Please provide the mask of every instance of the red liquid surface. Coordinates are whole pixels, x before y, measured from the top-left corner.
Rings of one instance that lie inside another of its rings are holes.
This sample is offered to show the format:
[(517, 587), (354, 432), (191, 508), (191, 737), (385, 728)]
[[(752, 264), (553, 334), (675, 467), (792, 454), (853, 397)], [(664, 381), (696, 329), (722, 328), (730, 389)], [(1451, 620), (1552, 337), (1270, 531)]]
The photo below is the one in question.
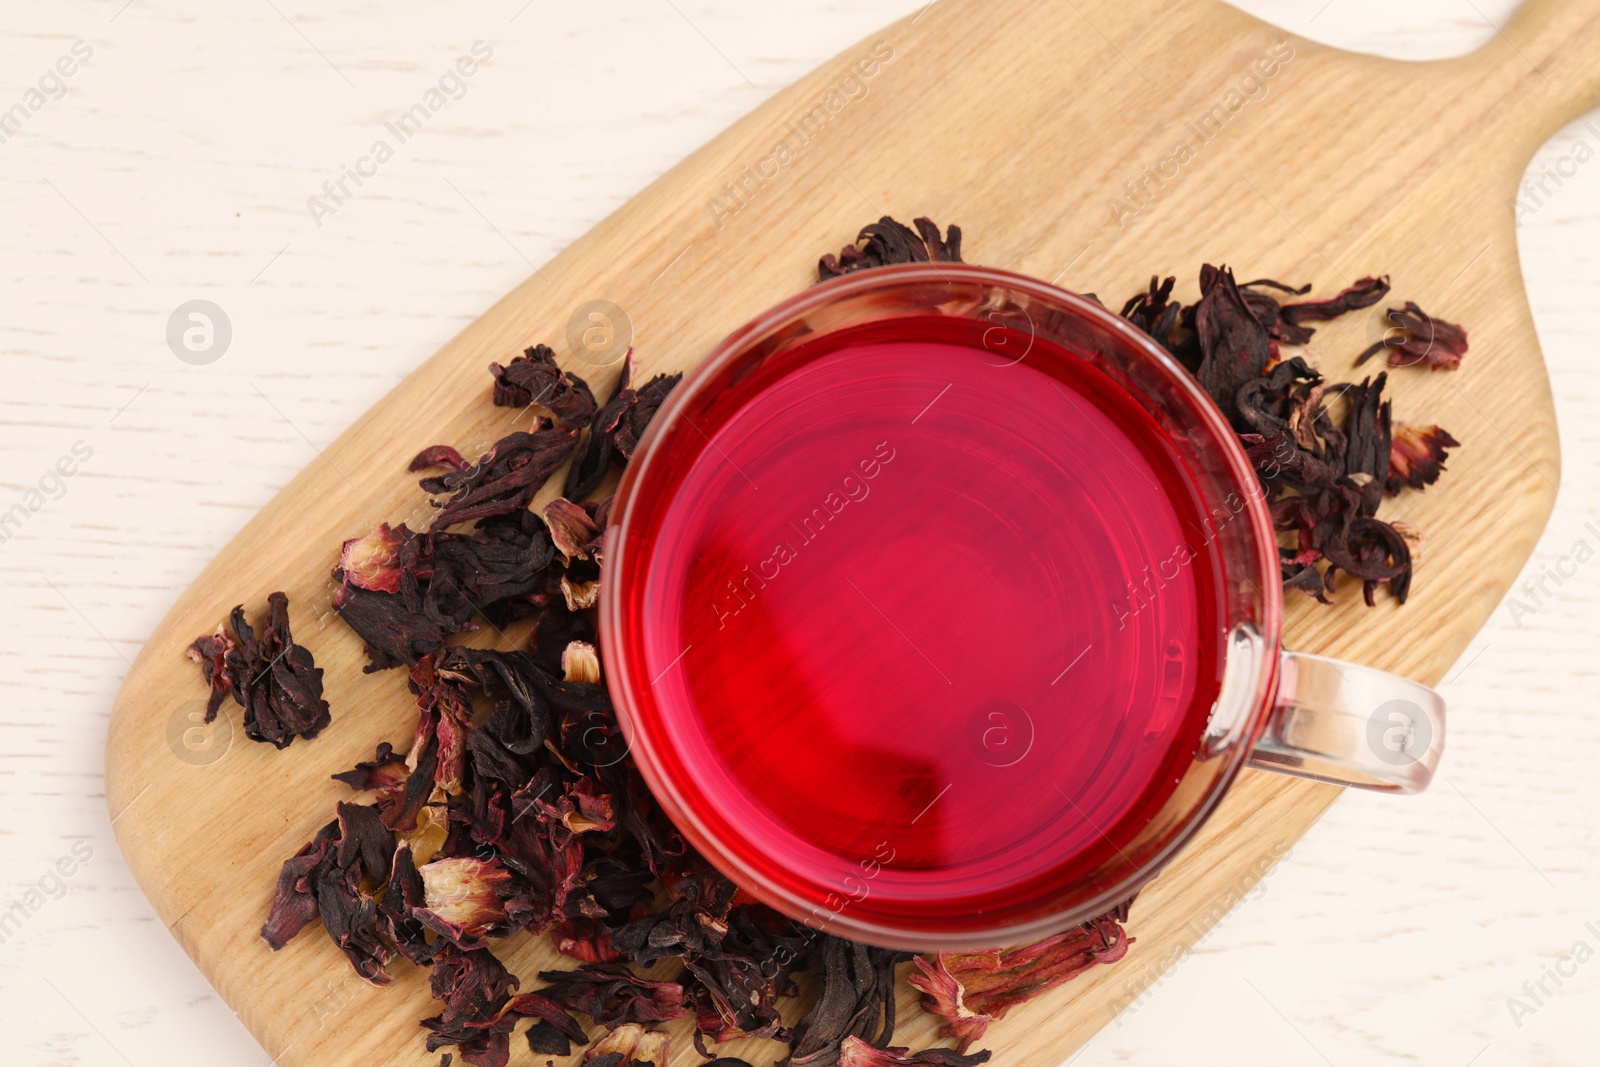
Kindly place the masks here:
[(920, 329), (854, 336), (729, 388), (692, 431), (672, 435), (662, 475), (671, 493), (643, 525), (627, 592), (638, 676), (655, 680), (641, 700), (670, 789), (733, 857), (827, 916), (842, 907), (938, 924), (1016, 908), (1118, 863), (1120, 847), (1153, 819), (1192, 760), (1219, 684), (1221, 623), (1196, 491), (1149, 414), (1103, 374), (1076, 356), (1037, 343), (1020, 364), (971, 344), (970, 328), (931, 321)]

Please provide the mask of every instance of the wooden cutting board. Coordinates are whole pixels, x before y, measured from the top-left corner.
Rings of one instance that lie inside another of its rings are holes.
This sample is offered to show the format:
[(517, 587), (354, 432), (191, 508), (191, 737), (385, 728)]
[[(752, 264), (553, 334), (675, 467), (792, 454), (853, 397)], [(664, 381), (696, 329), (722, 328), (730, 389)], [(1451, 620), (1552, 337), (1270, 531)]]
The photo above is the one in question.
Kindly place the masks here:
[[(690, 367), (732, 328), (814, 280), (814, 261), (883, 213), (963, 225), (969, 261), (1018, 270), (1119, 303), (1156, 272), (1179, 274), (1188, 301), (1201, 262), (1228, 262), (1244, 276), (1314, 282), (1324, 296), (1366, 273), (1391, 273), (1396, 296), (1469, 328), (1473, 346), (1458, 373), (1398, 370), (1392, 387), (1397, 419), (1441, 423), (1463, 442), (1440, 485), (1391, 505), (1427, 535), (1409, 604), (1365, 609), (1349, 584), (1333, 609), (1292, 597), (1286, 643), (1437, 682), (1501, 600), (1542, 530), (1555, 498), (1559, 458), (1549, 388), (1518, 270), (1513, 201), (1531, 153), (1563, 123), (1600, 102), (1600, 0), (1533, 0), (1478, 54), (1445, 62), (1405, 63), (1347, 54), (1296, 39), (1213, 0), (1033, 0), (941, 0), (813, 72), (701, 149), (507, 295), (347, 431), (248, 525), (183, 595), (145, 647), (117, 700), (107, 747), (107, 799), (128, 862), (161, 918), (262, 1044), (285, 1067), (429, 1063), (416, 1021), (434, 1010), (422, 972), (402, 966), (391, 988), (367, 988), (316, 929), (274, 956), (257, 937), (279, 864), (325, 822), (343, 790), (327, 776), (369, 756), (376, 740), (408, 741), (416, 715), (401, 672), (363, 676), (360, 641), (329, 613), (329, 569), (341, 540), (421, 513), (422, 496), (404, 466), (419, 447), (449, 441), (470, 455), (512, 428), (516, 415), (490, 407), (486, 364), (546, 341), (606, 396), (619, 368), (576, 358), (566, 337), (574, 310), (601, 299), (625, 310), (644, 374)], [(1232, 905), (1340, 793), (1334, 788), (1248, 771), (1197, 840), (1138, 901), (1130, 956), (1012, 1012), (986, 1041), (1006, 1067), (1056, 1065), (1142, 992)], [(295, 633), (324, 667), (334, 723), (317, 741), (281, 753), (245, 740), (231, 701), (223, 725), (195, 731), (202, 681), (182, 649), (241, 600), (256, 611), (272, 589), (288, 591)], [(1322, 327), (1306, 354), (1334, 379), (1353, 376), (1352, 359), (1382, 328), (1376, 313)], [(919, 1047), (935, 1040), (936, 1025), (904, 992), (900, 1041)], [(505, 956), (513, 971), (530, 979), (554, 951), (527, 940)], [(770, 1063), (777, 1045), (744, 1042), (727, 1053)], [(673, 1062), (699, 1063), (685, 1039)], [(533, 1062), (524, 1044), (514, 1044), (513, 1062)]]

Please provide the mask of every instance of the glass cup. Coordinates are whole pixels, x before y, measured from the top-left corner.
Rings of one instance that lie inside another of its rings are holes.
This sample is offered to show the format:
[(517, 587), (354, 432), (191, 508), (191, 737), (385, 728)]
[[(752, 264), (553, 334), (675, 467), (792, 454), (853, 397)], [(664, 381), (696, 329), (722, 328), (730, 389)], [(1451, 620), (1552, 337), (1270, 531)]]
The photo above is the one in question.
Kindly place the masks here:
[[(1258, 479), (1229, 424), (1195, 379), (1152, 339), (1096, 302), (1014, 273), (961, 264), (931, 263), (873, 269), (830, 281), (785, 301), (729, 336), (672, 392), (628, 467), (618, 493), (608, 541), (599, 623), (608, 683), (632, 754), (659, 803), (689, 841), (742, 889), (797, 920), (854, 940), (913, 950), (986, 948), (1038, 939), (1105, 913), (1133, 896), (1195, 835), (1245, 765), (1336, 784), (1400, 793), (1425, 790), (1443, 750), (1445, 705), (1434, 690), (1393, 674), (1283, 648), (1278, 544)], [(641, 606), (641, 582), (652, 547), (649, 526), (670, 494), (673, 442), (709, 442), (704, 421), (730, 385), (784, 373), (785, 362), (830, 333), (868, 326), (892, 333), (897, 322), (946, 316), (968, 322), (990, 353), (1020, 361), (1040, 338), (1095, 367), (1148, 412), (1186, 467), (1218, 531), (1202, 548), (1222, 580), (1214, 583), (1216, 618), (1222, 620), (1220, 687), (1197, 746), (1159, 812), (1119, 839), (1093, 870), (999, 906), (941, 910), (915, 891), (938, 871), (895, 871), (866, 856), (852, 873), (797, 886), (779, 856), (763, 854), (711, 806), (696, 782), (699, 772), (671, 740), (673, 707), (655, 688), (663, 665), (646, 663), (640, 638), (653, 623)]]

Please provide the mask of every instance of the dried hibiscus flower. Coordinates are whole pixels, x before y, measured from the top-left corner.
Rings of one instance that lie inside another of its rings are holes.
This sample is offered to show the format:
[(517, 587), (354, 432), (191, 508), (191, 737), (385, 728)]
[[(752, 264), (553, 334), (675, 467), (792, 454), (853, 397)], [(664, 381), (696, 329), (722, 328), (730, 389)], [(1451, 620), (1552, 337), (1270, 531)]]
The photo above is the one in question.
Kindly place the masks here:
[(587, 383), (581, 377), (562, 371), (556, 362), (553, 350), (542, 344), (528, 349), (504, 367), (497, 363), (490, 364), (490, 371), (494, 379), (493, 402), (496, 406), (526, 407), (536, 405), (547, 410), (569, 426), (580, 426), (588, 423), (598, 406)]
[(1419, 490), (1434, 483), (1443, 472), (1448, 448), (1458, 447), (1459, 443), (1439, 426), (1416, 427), (1397, 422), (1393, 428), (1393, 440), (1386, 484), (1388, 493), (1398, 493), (1403, 485)]
[(1391, 289), (1388, 278), (1364, 277), (1328, 300), (1281, 303), (1263, 290), (1272, 289), (1299, 296), (1311, 290), (1309, 285), (1296, 288), (1268, 279), (1253, 281), (1240, 286), (1252, 311), (1274, 340), (1293, 345), (1305, 345), (1315, 332), (1303, 324), (1312, 321), (1329, 321), (1351, 312), (1369, 307), (1383, 299)]
[(230, 615), (228, 626), (196, 639), (186, 651), (190, 659), (198, 664), (211, 690), (204, 722), (214, 721), (224, 696), (229, 694), (244, 709), (243, 724), (246, 735), (253, 740), (267, 742), (282, 750), (296, 738), (312, 739), (331, 721), (329, 705), (323, 698), (322, 668), (316, 667), (311, 651), (294, 642), (290, 628), (287, 597), (280, 591), (269, 595), (267, 616), (259, 639), (238, 605)]
[(1019, 1004), (1068, 981), (1099, 964), (1110, 964), (1122, 959), (1132, 941), (1121, 927), (1128, 914), (1126, 906), (1111, 914), (1031, 945), (1006, 951), (939, 953), (931, 960), (920, 956), (915, 961), (917, 969), (908, 982), (921, 992), (923, 1008), (945, 1020), (941, 1034), (957, 1039), (963, 1052), (982, 1036), (990, 1024)]
[(434, 997), (445, 1005), (440, 1015), (422, 1021), (422, 1026), (430, 1031), (426, 1046), (430, 1053), (448, 1045), (456, 1045), (466, 1063), (479, 1067), (505, 1067), (509, 1059), (509, 1037), (517, 1019), (503, 1013), (518, 983), (488, 948), (461, 950), (447, 943), (432, 961), (431, 990)]
[(630, 461), (644, 432), (672, 390), (682, 378), (682, 374), (658, 375), (636, 389), (632, 384), (636, 368), (633, 350), (629, 349), (615, 395), (593, 415), (578, 447), (563, 490), (565, 498), (580, 500), (595, 491), (613, 467), (622, 468)]
[(1412, 366), (1421, 363), (1434, 370), (1455, 370), (1469, 347), (1466, 331), (1461, 327), (1429, 315), (1413, 302), (1407, 301), (1402, 308), (1390, 308), (1386, 317), (1393, 325), (1384, 338), (1370, 346), (1356, 360), (1357, 366), (1384, 350), (1388, 350), (1388, 364), (1392, 367)]
[(852, 1035), (843, 1041), (836, 1067), (971, 1067), (988, 1062), (991, 1055), (987, 1050), (966, 1054), (943, 1048), (932, 1048), (914, 1053), (903, 1047), (876, 1047)]
[(624, 965), (616, 963), (585, 964), (572, 971), (544, 971), (538, 976), (548, 985), (536, 991), (539, 995), (569, 1011), (587, 1015), (597, 1024), (611, 1030), (625, 1024), (665, 1021), (681, 1017), (686, 1013), (683, 987), (676, 982), (647, 980), (637, 976)]
[(503, 893), (512, 876), (510, 872), (493, 860), (481, 860), (470, 857), (454, 857), (433, 861), (416, 869), (424, 890), (424, 906), (413, 910), (413, 917), (438, 934), (461, 947), (474, 947), (482, 938), (507, 923)]
[(869, 224), (860, 231), (856, 244), (845, 246), (838, 256), (826, 255), (820, 260), (818, 271), (820, 280), (885, 265), (922, 262), (961, 262), (961, 229), (953, 224), (942, 238), (938, 226), (928, 218), (920, 217), (914, 220), (914, 230), (885, 215), (877, 223)]
[(597, 1041), (584, 1055), (584, 1063), (593, 1067), (666, 1067), (669, 1057), (669, 1036), (665, 1031), (649, 1030), (636, 1024), (629, 1023), (618, 1027)]
[(422, 489), (434, 495), (450, 495), (445, 503), (434, 502), (440, 510), (432, 526), (439, 531), (456, 524), (515, 513), (526, 508), (538, 489), (570, 456), (578, 436), (574, 430), (546, 426), (531, 433), (515, 432), (495, 442), (475, 464), (464, 467), (442, 462), (437, 448), (423, 451), (410, 464), (413, 471), (446, 464), (450, 472), (421, 480)]

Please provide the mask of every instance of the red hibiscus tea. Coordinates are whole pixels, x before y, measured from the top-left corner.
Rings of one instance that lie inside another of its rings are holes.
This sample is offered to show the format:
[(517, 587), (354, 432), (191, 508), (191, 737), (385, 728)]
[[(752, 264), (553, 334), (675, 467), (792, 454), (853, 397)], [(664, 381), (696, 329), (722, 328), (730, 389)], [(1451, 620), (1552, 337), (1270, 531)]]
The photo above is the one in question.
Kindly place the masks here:
[(1193, 760), (1219, 687), (1224, 629), (1200, 496), (1150, 412), (1082, 357), (1003, 326), (933, 314), (826, 334), (718, 391), (659, 447), (649, 499), (630, 520), (626, 609), (634, 617), (627, 654), (648, 686), (633, 714), (652, 734), (658, 793), (670, 812), (692, 811), (690, 836), (754, 869), (791, 905), (810, 901), (816, 925), (849, 908), (853, 915), (973, 916), (1088, 877), (1156, 816)]

